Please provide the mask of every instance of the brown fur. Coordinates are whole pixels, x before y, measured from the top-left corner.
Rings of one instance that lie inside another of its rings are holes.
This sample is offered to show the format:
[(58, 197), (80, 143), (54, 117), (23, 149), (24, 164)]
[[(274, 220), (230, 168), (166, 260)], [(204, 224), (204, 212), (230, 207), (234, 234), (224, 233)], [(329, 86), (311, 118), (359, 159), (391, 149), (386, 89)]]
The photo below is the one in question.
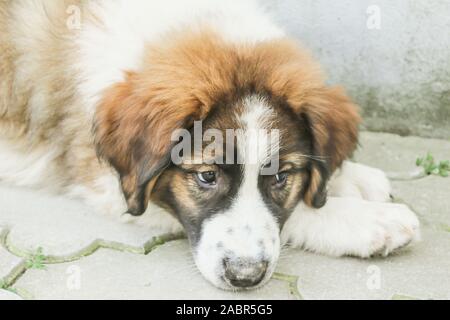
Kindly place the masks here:
[[(97, 113), (96, 133), (98, 150), (121, 174), (126, 197), (134, 200), (129, 205), (134, 208), (130, 211), (140, 214), (145, 208), (134, 203), (148, 183), (160, 173), (171, 147), (170, 137), (174, 129), (189, 127), (194, 120), (203, 120), (221, 99), (253, 93), (270, 94), (273, 98), (284, 100), (298, 116), (305, 116), (309, 121), (314, 142), (314, 154), (326, 160), (327, 170), (331, 173), (349, 156), (356, 146), (359, 120), (357, 109), (340, 89), (325, 87), (318, 65), (296, 44), (286, 39), (250, 45), (238, 45), (227, 43), (212, 32), (169, 35), (170, 41), (149, 47), (144, 70), (138, 73), (129, 73), (124, 83), (114, 85), (106, 93)], [(324, 183), (323, 171), (313, 168), (310, 185), (311, 191), (306, 193), (306, 203), (313, 205), (313, 196)]]
[[(23, 184), (45, 188), (57, 191), (68, 191), (72, 186), (81, 185), (94, 192), (105, 192), (97, 189), (95, 180), (110, 169), (99, 164), (94, 148), (90, 120), (76, 91), (76, 71), (70, 67), (77, 61), (77, 52), (75, 44), (76, 30), (69, 30), (66, 25), (67, 17), (66, 11), (69, 5), (76, 5), (80, 8), (84, 8), (80, 0), (44, 0), (30, 4), (25, 1), (0, 1), (0, 138), (5, 138), (13, 144), (13, 149), (27, 156), (36, 150), (53, 154), (41, 182), (29, 181)], [(34, 19), (38, 17), (47, 17), (43, 19), (24, 21), (27, 17)], [(16, 181), (7, 182), (22, 184)]]
[[(97, 108), (94, 137), (91, 131), (91, 120), (76, 89), (77, 72), (68, 61), (77, 61), (76, 31), (66, 28), (67, 6), (74, 3), (84, 10), (83, 0), (43, 1), (35, 3), (34, 10), (41, 13), (29, 17), (47, 17), (41, 20), (25, 22), (14, 17), (28, 18), (26, 2), (0, 1), (0, 135), (14, 144), (14, 149), (26, 155), (37, 149), (44, 150), (42, 154), (53, 154), (45, 173), (45, 184), (61, 188), (82, 185), (95, 192), (105, 190), (97, 190), (96, 180), (110, 169), (97, 161), (97, 154), (106, 159), (120, 174), (123, 190), (132, 213), (141, 214), (145, 208), (155, 181), (168, 163), (168, 152), (171, 147), (170, 136), (174, 129), (192, 126), (192, 121), (205, 119), (218, 104), (226, 105), (244, 95), (254, 93), (268, 95), (275, 101), (282, 101), (298, 116), (308, 118), (314, 140), (314, 154), (326, 160), (327, 170), (332, 173), (355, 148), (358, 119), (356, 108), (341, 90), (325, 87), (319, 67), (297, 44), (287, 39), (276, 40), (253, 44), (231, 44), (210, 31), (196, 32), (184, 31), (166, 35), (165, 40), (153, 43), (146, 49), (143, 69), (126, 75), (125, 80), (108, 88)], [(312, 170), (311, 189), (322, 186), (326, 180), (325, 170)], [(95, 16), (83, 11), (83, 19), (100, 23)], [(315, 203), (310, 196), (305, 199), (310, 204)]]

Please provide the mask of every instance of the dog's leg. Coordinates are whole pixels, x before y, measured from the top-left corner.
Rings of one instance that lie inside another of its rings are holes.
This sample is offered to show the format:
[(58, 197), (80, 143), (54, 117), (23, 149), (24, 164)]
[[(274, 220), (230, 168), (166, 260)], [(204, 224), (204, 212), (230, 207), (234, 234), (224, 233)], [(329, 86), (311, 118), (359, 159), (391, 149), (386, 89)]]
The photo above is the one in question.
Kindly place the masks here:
[(381, 170), (356, 163), (346, 161), (341, 168), (335, 174), (331, 179), (328, 186), (329, 190), (329, 195), (332, 197), (350, 197), (380, 202), (390, 202), (391, 198), (391, 185), (385, 173)]
[(282, 239), (284, 243), (288, 243), (295, 247), (303, 248), (310, 251), (335, 256), (341, 256), (346, 255), (362, 257), (368, 257), (378, 254), (386, 255), (396, 249), (404, 246), (420, 238), (419, 222), (415, 214), (406, 205), (380, 202), (371, 202), (354, 198), (330, 198), (325, 207), (318, 209), (312, 209), (301, 203), (286, 223), (282, 232)]

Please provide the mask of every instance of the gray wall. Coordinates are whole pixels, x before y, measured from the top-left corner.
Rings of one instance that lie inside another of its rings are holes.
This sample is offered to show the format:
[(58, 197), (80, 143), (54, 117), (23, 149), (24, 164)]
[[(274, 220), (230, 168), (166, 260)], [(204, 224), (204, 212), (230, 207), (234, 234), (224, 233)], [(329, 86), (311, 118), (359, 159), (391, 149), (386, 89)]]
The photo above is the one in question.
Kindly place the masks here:
[[(290, 34), (301, 40), (305, 46), (311, 50), (323, 65), (331, 84), (343, 84), (363, 109), (366, 129), (377, 131), (387, 131), (407, 135), (416, 135), (445, 138), (450, 138), (450, 0), (317, 0), (262, 0), (278, 22), (286, 28)], [(367, 20), (375, 15), (366, 13), (370, 5), (376, 5), (380, 10), (380, 29), (368, 29)]]

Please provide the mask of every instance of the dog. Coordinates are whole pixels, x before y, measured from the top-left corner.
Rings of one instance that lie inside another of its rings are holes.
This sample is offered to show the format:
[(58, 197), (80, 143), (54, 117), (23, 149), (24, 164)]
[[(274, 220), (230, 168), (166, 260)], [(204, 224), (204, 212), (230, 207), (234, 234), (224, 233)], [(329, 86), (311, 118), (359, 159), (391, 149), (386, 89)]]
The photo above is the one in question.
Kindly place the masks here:
[[(302, 47), (279, 27), (256, 1), (170, 0), (161, 1), (119, 0), (84, 1), (78, 0), (16, 0), (0, 2), (0, 181), (5, 183), (48, 190), (83, 200), (96, 211), (173, 232), (184, 230), (190, 242), (196, 264), (204, 277), (217, 287), (228, 290), (253, 289), (266, 284), (275, 270), (281, 247), (286, 245), (332, 256), (348, 255), (365, 258), (378, 254), (386, 255), (418, 238), (420, 234), (418, 219), (408, 207), (390, 202), (390, 186), (384, 172), (348, 161), (357, 145), (360, 120), (358, 108), (340, 87), (327, 86), (320, 67)], [(195, 133), (193, 128), (200, 122), (200, 149), (212, 151), (199, 153), (185, 137)], [(253, 132), (271, 132), (278, 139), (255, 139)], [(231, 139), (217, 139), (229, 131), (235, 132)], [(216, 139), (204, 137), (212, 129)], [(184, 161), (174, 162), (174, 154)]]

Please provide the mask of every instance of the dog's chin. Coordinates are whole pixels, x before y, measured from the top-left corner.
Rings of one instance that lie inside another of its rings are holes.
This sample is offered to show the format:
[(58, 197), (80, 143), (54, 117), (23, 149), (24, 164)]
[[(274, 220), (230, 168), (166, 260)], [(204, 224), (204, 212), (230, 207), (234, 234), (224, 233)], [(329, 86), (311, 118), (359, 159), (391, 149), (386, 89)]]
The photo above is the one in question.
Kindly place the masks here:
[(235, 221), (226, 215), (218, 215), (204, 224), (202, 230), (200, 240), (191, 243), (194, 260), (203, 277), (215, 286), (221, 289), (232, 291), (252, 290), (264, 286), (270, 279), (276, 267), (279, 257), (281, 248), (278, 227), (272, 216), (268, 212), (265, 220), (260, 218), (250, 225), (243, 222)]

